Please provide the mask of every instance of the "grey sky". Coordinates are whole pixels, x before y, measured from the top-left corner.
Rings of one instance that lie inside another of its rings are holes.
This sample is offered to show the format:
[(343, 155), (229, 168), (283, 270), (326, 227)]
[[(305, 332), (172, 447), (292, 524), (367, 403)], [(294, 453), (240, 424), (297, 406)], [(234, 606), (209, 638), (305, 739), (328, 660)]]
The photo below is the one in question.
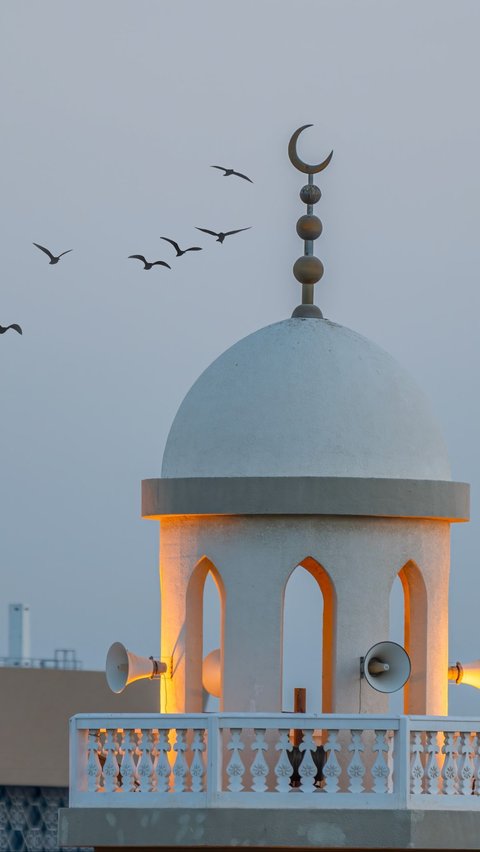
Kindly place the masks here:
[[(23, 339), (11, 332), (0, 339), (2, 572), (0, 615), (4, 620), (10, 600), (31, 603), (34, 655), (49, 656), (55, 647), (75, 647), (86, 665), (102, 667), (106, 648), (116, 638), (148, 654), (158, 645), (157, 525), (140, 519), (140, 479), (158, 475), (167, 431), (179, 402), (200, 371), (229, 345), (258, 327), (289, 316), (300, 295), (290, 269), (302, 246), (295, 233), (301, 179), (285, 156), (288, 137), (300, 123), (316, 124), (301, 140), (304, 158), (323, 158), (333, 146), (335, 159), (320, 180), (323, 196), (318, 208), (325, 228), (317, 250), (327, 269), (316, 298), (328, 318), (351, 327), (383, 346), (414, 374), (431, 399), (449, 444), (454, 477), (473, 483), (472, 522), (454, 529), (450, 618), (452, 659), (480, 657), (478, 634), (479, 459), (479, 273), (480, 121), (478, 105), (480, 7), (477, 2), (363, 0), (200, 2), (16, 0), (0, 7), (2, 285), (1, 323), (21, 322)], [(480, 713), (480, 694), (466, 688), (452, 700), (451, 711)], [(221, 245), (194, 230), (195, 225), (217, 230), (254, 226)], [(178, 260), (160, 234), (206, 248)], [(248, 173), (256, 183), (224, 178), (208, 166), (216, 162)], [(172, 271), (157, 268), (147, 273), (128, 254), (172, 261)], [(74, 248), (55, 268), (31, 244), (33, 239), (57, 252)], [(0, 636), (0, 654), (6, 652), (6, 626)]]

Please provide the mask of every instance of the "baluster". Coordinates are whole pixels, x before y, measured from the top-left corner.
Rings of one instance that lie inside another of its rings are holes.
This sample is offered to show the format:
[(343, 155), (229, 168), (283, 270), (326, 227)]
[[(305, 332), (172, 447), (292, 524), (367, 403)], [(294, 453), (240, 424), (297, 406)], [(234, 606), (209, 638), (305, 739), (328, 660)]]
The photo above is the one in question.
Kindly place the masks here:
[(440, 770), (438, 754), (440, 750), (438, 742), (438, 733), (435, 731), (429, 731), (426, 735), (426, 745), (425, 750), (428, 755), (425, 772), (427, 780), (427, 793), (431, 795), (438, 795), (439, 791)]
[(105, 747), (107, 738), (107, 731), (104, 729), (99, 729), (98, 735), (99, 747), (98, 752), (100, 761), (102, 768), (102, 775), (103, 773), (103, 765), (107, 757), (107, 752)]
[(156, 780), (155, 785), (156, 790), (161, 793), (167, 793), (169, 789), (169, 780), (171, 773), (171, 767), (167, 755), (171, 750), (171, 746), (168, 739), (169, 729), (159, 729), (155, 744), (155, 750), (154, 771)]
[(107, 742), (107, 731), (104, 729), (99, 729), (99, 743), (98, 754), (102, 773), (100, 779), (100, 783), (102, 791), (105, 792), (105, 784), (104, 767), (108, 754), (106, 746)]
[(371, 770), (374, 781), (373, 788), (373, 792), (379, 794), (388, 793), (389, 768), (384, 756), (384, 752), (388, 752), (389, 746), (386, 740), (387, 730), (375, 730), (375, 742), (372, 747), (372, 751), (377, 752), (377, 757), (373, 765)]
[(454, 732), (444, 732), (444, 744), (442, 747), (442, 752), (445, 756), (441, 774), (443, 781), (443, 794), (448, 795), (455, 795), (457, 791), (457, 766), (456, 757), (457, 753), (456, 748), (456, 740)]
[(265, 780), (268, 773), (268, 766), (265, 760), (263, 752), (268, 750), (268, 745), (265, 741), (266, 729), (254, 729), (255, 739), (250, 748), (255, 751), (256, 755), (251, 765), (250, 770), (252, 777), (252, 788), (254, 792), (265, 792), (268, 788)]
[(392, 795), (394, 791), (393, 779), (394, 781), (394, 759), (395, 741), (396, 731), (391, 730), (386, 733), (387, 738), (388, 748), (386, 761), (388, 770), (387, 785), (387, 792)]
[[(298, 771), (301, 781), (300, 791), (304, 793), (309, 792), (316, 792), (314, 781), (318, 770), (313, 760), (312, 752), (316, 752), (316, 744), (313, 739), (313, 731), (303, 731), (303, 739), (299, 746), (299, 751), (303, 753), (303, 758)], [(311, 779), (308, 784), (307, 779)]]
[(228, 750), (233, 752), (226, 768), (226, 772), (230, 783), (227, 785), (227, 789), (232, 792), (241, 792), (244, 788), (242, 782), (245, 771), (245, 767), (241, 758), (240, 753), (245, 747), (241, 739), (242, 729), (235, 729), (231, 728), (231, 739), (227, 746)]
[(347, 773), (350, 779), (350, 783), (348, 789), (350, 793), (362, 793), (364, 790), (363, 780), (366, 770), (361, 753), (364, 752), (365, 748), (362, 738), (362, 730), (351, 730), (351, 741), (348, 746), (348, 751), (353, 752), (352, 757), (347, 769)]
[(134, 729), (126, 729), (123, 734), (123, 739), (121, 749), (123, 754), (121, 766), (122, 792), (136, 792), (139, 784), (134, 756), (137, 746), (135, 731)]
[(193, 793), (202, 792), (203, 788), (205, 769), (203, 754), (206, 746), (204, 741), (205, 733), (204, 729), (196, 729), (194, 733), (192, 744), (193, 757), (190, 768), (191, 782), (191, 789)]
[(101, 765), (99, 758), (99, 753), (102, 748), (98, 730), (89, 729), (88, 734), (88, 753), (87, 770), (88, 792), (98, 792), (101, 788), (101, 776), (102, 772)]
[(424, 768), (420, 756), (424, 750), (422, 743), (421, 732), (413, 731), (411, 735), (410, 754), (411, 752), (410, 771), (410, 792), (413, 794), (421, 794), (423, 791), (423, 786)]
[(329, 755), (323, 769), (323, 773), (325, 780), (325, 785), (324, 790), (328, 793), (336, 793), (339, 789), (339, 785), (338, 781), (341, 774), (341, 769), (336, 756), (336, 752), (341, 751), (342, 747), (337, 740), (338, 730), (330, 730), (328, 733), (328, 739), (324, 746), (324, 750)]
[(282, 728), (279, 732), (279, 739), (275, 746), (275, 750), (279, 751), (280, 755), (274, 769), (277, 781), (276, 790), (279, 792), (291, 792), (290, 780), (292, 773), (292, 767), (287, 752), (292, 752), (292, 744), (289, 735), (289, 731)]
[(471, 795), (474, 776), (474, 764), (472, 758), (472, 752), (474, 755), (474, 742), (472, 742), (472, 735), (467, 732), (461, 732), (459, 739), (459, 747), (460, 757), (458, 763), (458, 772), (459, 784), (458, 791), (460, 795)]
[(473, 791), (472, 789), (473, 794), (477, 796), (480, 795), (480, 738), (477, 732), (473, 738), (473, 743), (472, 743), (474, 758), (474, 768)]
[(138, 747), (140, 755), (137, 767), (137, 773), (139, 784), (138, 792), (153, 792), (156, 778), (153, 766), (152, 757), (152, 753), (155, 745), (153, 737), (153, 732), (150, 730), (142, 729), (138, 739)]
[(106, 759), (103, 768), (104, 784), (105, 792), (119, 792), (118, 778), (119, 774), (119, 766), (117, 758), (118, 748), (118, 743), (115, 730), (108, 729), (104, 746), (104, 750), (106, 754)]
[(177, 729), (176, 734), (176, 741), (172, 748), (177, 754), (177, 756), (173, 767), (174, 785), (174, 792), (185, 792), (186, 788), (186, 781), (188, 773), (188, 764), (185, 755), (185, 751), (187, 750), (186, 737), (186, 729)]

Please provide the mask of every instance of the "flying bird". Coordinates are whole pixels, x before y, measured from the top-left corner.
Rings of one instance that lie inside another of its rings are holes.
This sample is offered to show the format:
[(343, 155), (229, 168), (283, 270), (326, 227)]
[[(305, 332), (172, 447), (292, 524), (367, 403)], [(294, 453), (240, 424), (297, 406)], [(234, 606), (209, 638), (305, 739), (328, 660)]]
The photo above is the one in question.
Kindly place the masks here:
[(176, 251), (176, 256), (179, 257), (190, 251), (197, 251), (203, 249), (200, 247), (190, 247), (184, 250), (180, 249), (178, 243), (171, 239), (163, 237), (160, 238), (170, 243), (174, 247)]
[(50, 265), (57, 264), (60, 258), (64, 255), (72, 251), (73, 250), (68, 250), (63, 252), (58, 256), (54, 256), (48, 249), (34, 242), (33, 245), (35, 246), (47, 255), (50, 259)]
[(248, 227), (227, 232), (220, 232), (218, 233), (208, 229), (196, 227), (196, 229), (213, 236), (217, 237), (217, 241), (222, 244), (224, 240), (227, 236), (231, 235), (247, 230), (251, 228), (251, 226)]
[(224, 171), (224, 177), (234, 175), (244, 179), (252, 183), (254, 182), (250, 178), (243, 174), (238, 172), (233, 169), (228, 169), (224, 167), (213, 165), (212, 168), (218, 169)]
[(162, 261), (148, 262), (143, 255), (133, 255), (128, 257), (131, 259), (137, 259), (143, 262), (145, 270), (150, 270), (153, 266), (158, 265), (166, 267), (170, 269), (172, 268), (166, 262)]
[(0, 334), (3, 334), (10, 329), (14, 330), (21, 335), (23, 334), (22, 329), (19, 324), (14, 323), (5, 327), (0, 325)]

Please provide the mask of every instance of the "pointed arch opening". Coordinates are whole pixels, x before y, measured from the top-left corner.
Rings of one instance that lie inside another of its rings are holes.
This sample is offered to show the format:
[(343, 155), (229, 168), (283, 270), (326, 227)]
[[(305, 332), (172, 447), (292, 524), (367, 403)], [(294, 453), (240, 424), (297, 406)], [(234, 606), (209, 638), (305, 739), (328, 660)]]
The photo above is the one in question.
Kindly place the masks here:
[(319, 562), (310, 556), (302, 560), (291, 572), (285, 584), (283, 606), (282, 664), (282, 710), (293, 710), (293, 696), (295, 688), (302, 687), (307, 689), (307, 712), (333, 712), (333, 677), (335, 598), (334, 586), (328, 573)]
[(413, 560), (409, 560), (398, 572), (393, 581), (390, 596), (390, 639), (403, 645), (410, 657), (412, 666), (411, 676), (401, 691), (391, 696), (390, 709), (394, 712), (413, 714), (426, 714), (426, 675), (427, 653), (427, 595), (425, 583), (419, 567)]
[[(187, 686), (186, 703), (186, 712), (201, 712), (205, 709), (223, 709), (223, 658), (224, 636), (225, 590), (222, 578), (217, 568), (209, 558), (203, 557), (194, 568), (187, 589), (186, 601), (185, 676)], [(202, 676), (202, 669), (204, 657), (216, 648), (220, 648), (220, 661), (221, 681), (220, 698), (212, 702), (203, 689)]]

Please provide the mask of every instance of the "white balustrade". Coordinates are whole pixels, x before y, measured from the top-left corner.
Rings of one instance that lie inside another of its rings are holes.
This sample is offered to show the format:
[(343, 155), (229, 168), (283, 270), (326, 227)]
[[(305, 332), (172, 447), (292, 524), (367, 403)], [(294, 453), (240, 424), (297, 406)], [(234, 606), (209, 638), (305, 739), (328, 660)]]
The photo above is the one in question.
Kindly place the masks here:
[(154, 771), (157, 779), (156, 786), (156, 790), (161, 793), (166, 793), (169, 788), (169, 780), (171, 773), (171, 766), (168, 758), (168, 754), (171, 750), (171, 746), (169, 742), (169, 729), (158, 729), (155, 733), (155, 756)]
[(314, 782), (318, 771), (313, 759), (313, 754), (316, 750), (316, 745), (313, 739), (312, 731), (305, 730), (303, 734), (303, 740), (299, 747), (299, 751), (302, 756), (298, 772), (301, 780), (300, 793), (315, 792)]
[(137, 765), (137, 775), (139, 783), (139, 792), (153, 792), (156, 785), (156, 777), (152, 757), (154, 745), (154, 732), (144, 728), (139, 735), (138, 744), (138, 748), (140, 756)]
[(351, 730), (351, 742), (348, 746), (348, 750), (353, 753), (349, 764), (347, 768), (347, 773), (350, 779), (349, 787), (348, 789), (350, 793), (361, 793), (364, 791), (363, 780), (366, 770), (362, 755), (365, 749), (363, 742), (361, 730)]
[(231, 752), (231, 756), (226, 768), (226, 772), (229, 779), (228, 790), (235, 793), (240, 792), (244, 789), (242, 782), (245, 771), (245, 767), (239, 753), (244, 750), (245, 746), (241, 739), (242, 735), (242, 728), (231, 728), (231, 739), (226, 748)]
[(290, 733), (288, 729), (280, 729), (278, 742), (275, 745), (275, 749), (281, 753), (274, 769), (277, 783), (275, 788), (277, 792), (286, 793), (290, 792), (290, 784), (292, 773), (292, 765), (288, 756), (292, 752), (293, 746), (290, 737)]
[(193, 758), (190, 767), (190, 772), (192, 781), (191, 788), (193, 793), (201, 793), (204, 787), (205, 765), (203, 759), (203, 752), (205, 751), (204, 732), (203, 730), (195, 730), (194, 732), (192, 746)]
[(71, 762), (70, 805), (74, 807), (255, 807), (300, 807), (307, 807), (358, 808), (480, 809), (480, 719), (395, 716), (219, 713), (215, 714), (151, 715), (77, 715), (71, 721)]
[(251, 765), (250, 771), (252, 776), (252, 790), (255, 792), (263, 792), (267, 791), (266, 777), (268, 776), (269, 768), (264, 756), (264, 751), (268, 751), (268, 745), (265, 741), (265, 729), (255, 729), (255, 739), (250, 748), (255, 751), (256, 755)]
[[(439, 791), (440, 766), (438, 757), (440, 750), (437, 731), (430, 731), (426, 733), (425, 742), (425, 750), (428, 755), (425, 771), (427, 782), (426, 792), (431, 795), (438, 795)], [(418, 789), (411, 792), (422, 793), (422, 764), (419, 760), (418, 785)], [(417, 731), (414, 736), (420, 740), (421, 734)]]

